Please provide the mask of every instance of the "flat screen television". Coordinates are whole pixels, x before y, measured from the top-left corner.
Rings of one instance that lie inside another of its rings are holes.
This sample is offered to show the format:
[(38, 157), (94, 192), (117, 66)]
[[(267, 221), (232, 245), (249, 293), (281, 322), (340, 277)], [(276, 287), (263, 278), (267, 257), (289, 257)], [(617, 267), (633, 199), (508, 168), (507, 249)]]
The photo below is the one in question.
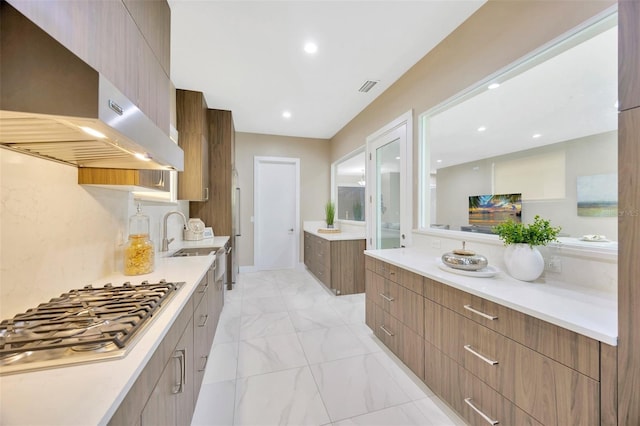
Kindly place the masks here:
[(516, 194), (508, 194), (478, 195), (469, 196), (469, 224), (472, 225), (486, 227), (492, 227), (497, 225), (510, 219), (516, 222), (521, 222), (522, 206), (522, 197), (520, 193)]

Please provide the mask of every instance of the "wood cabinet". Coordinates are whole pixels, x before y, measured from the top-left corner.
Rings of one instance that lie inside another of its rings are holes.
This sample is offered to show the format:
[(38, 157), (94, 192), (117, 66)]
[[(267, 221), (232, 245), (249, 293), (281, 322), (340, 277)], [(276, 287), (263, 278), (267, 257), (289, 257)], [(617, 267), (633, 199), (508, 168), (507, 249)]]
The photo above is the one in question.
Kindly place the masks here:
[(78, 184), (87, 185), (99, 186), (130, 191), (146, 191), (151, 190), (155, 191), (170, 192), (170, 175), (168, 170), (143, 170), (121, 169), (87, 168), (78, 168)]
[[(208, 201), (210, 192), (210, 177), (208, 135), (207, 110), (206, 102), (202, 92), (191, 91), (176, 89), (177, 128), (179, 136), (179, 146), (184, 150), (184, 171), (178, 173), (178, 199), (194, 201)], [(193, 217), (199, 217), (204, 220), (204, 218), (192, 214)], [(211, 224), (205, 220), (206, 225), (211, 226)]]
[[(615, 424), (615, 399), (616, 349), (600, 342), (417, 274), (392, 264), (367, 256), (366, 263), (366, 323), (382, 341), (438, 395), (471, 424), (485, 424), (492, 421), (516, 425)], [(423, 369), (416, 368), (417, 356)], [(414, 342), (415, 336), (420, 339), (421, 347)], [(416, 326), (417, 321), (423, 321), (423, 328)]]
[(200, 283), (143, 370), (111, 419), (108, 425), (181, 425), (190, 424), (204, 374), (204, 369), (213, 340), (217, 323), (223, 306), (223, 283), (221, 279), (214, 283), (215, 272), (212, 266)]
[(192, 217), (197, 217), (204, 221), (206, 225), (212, 227), (215, 235), (230, 236), (226, 268), (226, 288), (231, 289), (238, 270), (236, 243), (236, 238), (239, 234), (238, 223), (234, 224), (234, 214), (239, 215), (239, 193), (240, 189), (237, 185), (237, 173), (235, 169), (235, 130), (231, 111), (208, 109), (206, 121), (208, 125), (208, 132), (205, 133), (208, 139), (209, 189), (208, 201), (201, 202), (190, 202), (189, 206)]
[(375, 312), (374, 316), (366, 315), (365, 319), (367, 324), (374, 332), (377, 337), (381, 340), (420, 378), (424, 378), (424, 301), (422, 295), (410, 290), (418, 283), (422, 284), (422, 277), (412, 273), (403, 273), (395, 266), (367, 257), (366, 264), (366, 310), (373, 308)]
[(120, 1), (8, 0), (14, 7), (84, 61), (102, 74), (133, 102), (168, 135), (170, 124), (170, 79), (169, 69), (170, 49), (170, 10), (166, 0), (137, 1), (133, 0), (124, 3)]
[(618, 120), (618, 171), (619, 205), (618, 232), (619, 237), (618, 262), (618, 321), (617, 372), (616, 388), (609, 388), (609, 394), (617, 399), (608, 401), (615, 404), (617, 411), (609, 411), (608, 423), (612, 425), (615, 420), (620, 425), (640, 424), (640, 393), (637, 388), (640, 381), (640, 334), (637, 329), (640, 319), (640, 289), (638, 285), (640, 278), (640, 265), (637, 254), (640, 249), (640, 208), (638, 204), (640, 179), (640, 95), (640, 2), (633, 0), (619, 0), (618, 5), (618, 64), (619, 111)]
[(197, 202), (190, 203), (190, 209), (192, 216), (201, 218), (208, 226), (212, 226), (216, 235), (227, 235), (231, 237), (230, 244), (234, 251), (234, 236), (232, 218), (232, 207), (233, 175), (235, 148), (235, 130), (231, 111), (208, 109), (206, 113), (206, 121), (208, 129), (205, 133), (208, 139), (209, 189), (209, 200), (203, 203)]
[(304, 231), (304, 262), (307, 267), (320, 281), (337, 295), (364, 293), (364, 260), (365, 240), (328, 240)]

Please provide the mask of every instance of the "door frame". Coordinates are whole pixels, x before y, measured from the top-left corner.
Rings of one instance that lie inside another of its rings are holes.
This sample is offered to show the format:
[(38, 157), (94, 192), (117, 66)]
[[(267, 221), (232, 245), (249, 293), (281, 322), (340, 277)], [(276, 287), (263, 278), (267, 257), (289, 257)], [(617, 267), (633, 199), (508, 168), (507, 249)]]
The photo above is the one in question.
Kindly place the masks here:
[(254, 224), (254, 242), (253, 246), (254, 256), (254, 268), (257, 270), (264, 270), (260, 265), (259, 249), (260, 237), (260, 206), (258, 202), (260, 191), (260, 187), (257, 170), (261, 163), (274, 163), (291, 164), (295, 166), (295, 188), (295, 212), (294, 235), (294, 252), (291, 266), (295, 269), (300, 261), (300, 158), (282, 157), (260, 156), (254, 156)]
[(412, 243), (412, 223), (413, 209), (412, 211), (414, 193), (413, 188), (413, 108), (366, 137), (366, 183), (365, 196), (368, 201), (367, 205), (366, 236), (367, 249), (376, 249), (374, 238), (377, 217), (375, 212), (373, 200), (373, 189), (377, 182), (375, 162), (374, 163), (376, 141), (393, 132), (404, 127), (405, 146), (401, 156), (400, 163), (401, 172), (400, 177), (400, 188), (408, 190), (400, 192), (401, 214), (401, 220), (400, 233), (405, 235), (402, 245), (408, 248)]

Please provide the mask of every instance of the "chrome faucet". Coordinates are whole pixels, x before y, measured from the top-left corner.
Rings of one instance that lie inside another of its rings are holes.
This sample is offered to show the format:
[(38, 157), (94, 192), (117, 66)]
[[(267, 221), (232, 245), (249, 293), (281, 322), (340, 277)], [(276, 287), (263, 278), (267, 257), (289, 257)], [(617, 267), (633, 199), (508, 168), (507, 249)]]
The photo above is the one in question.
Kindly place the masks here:
[(174, 239), (175, 238), (167, 239), (167, 220), (169, 216), (173, 214), (177, 214), (181, 216), (183, 220), (184, 228), (182, 229), (187, 229), (187, 220), (185, 216), (182, 212), (178, 211), (170, 211), (164, 215), (163, 222), (163, 231), (162, 246), (160, 250), (162, 252), (168, 251), (168, 246)]

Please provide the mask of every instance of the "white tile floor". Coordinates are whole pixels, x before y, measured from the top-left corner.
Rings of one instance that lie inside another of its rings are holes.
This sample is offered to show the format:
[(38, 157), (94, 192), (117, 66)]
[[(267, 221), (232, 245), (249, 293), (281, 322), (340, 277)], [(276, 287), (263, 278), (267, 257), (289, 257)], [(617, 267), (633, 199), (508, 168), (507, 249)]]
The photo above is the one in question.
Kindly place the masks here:
[(330, 425), (337, 426), (360, 425), (464, 425), (463, 421), (449, 409), (375, 337), (364, 322), (364, 294), (334, 297), (306, 271), (296, 269), (240, 274), (234, 290), (225, 293), (225, 304), (210, 355), (192, 425)]

